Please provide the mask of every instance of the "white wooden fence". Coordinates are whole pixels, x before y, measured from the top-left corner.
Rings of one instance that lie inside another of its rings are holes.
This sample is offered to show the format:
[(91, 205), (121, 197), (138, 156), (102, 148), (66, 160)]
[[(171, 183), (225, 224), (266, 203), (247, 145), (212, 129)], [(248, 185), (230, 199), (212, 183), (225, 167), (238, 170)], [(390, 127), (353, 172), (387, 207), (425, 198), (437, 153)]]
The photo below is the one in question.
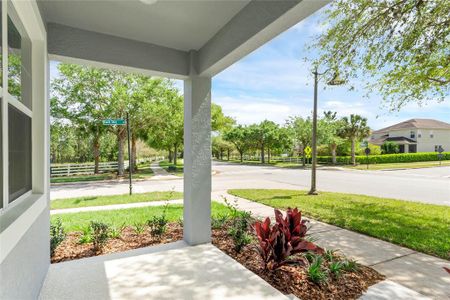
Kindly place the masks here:
[[(95, 163), (71, 163), (67, 164), (51, 164), (51, 177), (57, 177), (77, 175), (85, 175), (94, 174)], [(114, 171), (118, 170), (118, 162), (99, 162), (99, 172), (101, 173)], [(164, 157), (156, 156), (152, 157), (137, 159), (137, 164), (144, 163), (151, 163), (151, 162), (164, 159)], [(129, 164), (128, 159), (124, 163), (124, 169), (128, 168)]]

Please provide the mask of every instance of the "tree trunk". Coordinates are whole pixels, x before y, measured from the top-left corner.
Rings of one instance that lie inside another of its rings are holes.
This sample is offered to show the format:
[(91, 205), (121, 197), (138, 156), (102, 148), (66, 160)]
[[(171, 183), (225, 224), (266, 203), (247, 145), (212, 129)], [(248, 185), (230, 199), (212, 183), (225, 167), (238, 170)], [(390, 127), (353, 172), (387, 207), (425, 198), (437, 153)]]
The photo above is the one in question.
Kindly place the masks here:
[(240, 161), (242, 164), (243, 160), (243, 152), (239, 152), (240, 154)]
[(231, 150), (227, 149), (227, 161), (231, 160), (230, 159), (230, 151)]
[(270, 150), (270, 148), (267, 149), (268, 159), (268, 163), (270, 164), (271, 155)]
[(99, 169), (100, 151), (100, 146), (99, 137), (97, 136), (94, 137), (93, 146), (94, 164), (94, 174), (99, 174)]
[(351, 145), (351, 158), (353, 166), (357, 165), (356, 164), (355, 147), (356, 142), (355, 138), (352, 138)]
[(261, 163), (264, 164), (265, 162), (265, 150), (264, 152), (265, 148), (263, 143), (261, 149)]
[(136, 136), (132, 134), (131, 141), (131, 160), (133, 168), (132, 170), (135, 171), (137, 170), (137, 161), (136, 163), (137, 157), (137, 148), (136, 146), (137, 140)]
[(176, 167), (177, 163), (177, 149), (178, 151), (177, 146), (175, 143), (174, 148), (173, 161), (174, 161), (173, 163)]
[(219, 157), (220, 155), (220, 160), (223, 160), (223, 155), (224, 151), (222, 148), (220, 151)]
[(332, 156), (332, 164), (334, 164), (335, 166), (336, 162), (336, 154), (337, 144), (333, 143), (331, 146)]
[(173, 161), (173, 153), (171, 149), (169, 149), (169, 152), (168, 157), (169, 163), (172, 163)]
[(125, 140), (126, 136), (125, 131), (126, 130), (120, 129), (117, 135), (118, 139), (118, 176), (124, 176), (124, 148)]

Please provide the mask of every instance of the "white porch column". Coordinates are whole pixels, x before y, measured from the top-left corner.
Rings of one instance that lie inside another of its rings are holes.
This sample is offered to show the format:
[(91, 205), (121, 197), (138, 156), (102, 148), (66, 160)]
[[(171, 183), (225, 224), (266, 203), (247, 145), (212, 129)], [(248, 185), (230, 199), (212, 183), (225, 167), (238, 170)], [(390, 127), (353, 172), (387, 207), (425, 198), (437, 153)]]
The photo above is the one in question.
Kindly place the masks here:
[(193, 245), (211, 242), (211, 77), (199, 77), (194, 75), (184, 81), (184, 212), (183, 216), (184, 226), (184, 239), (188, 244)]

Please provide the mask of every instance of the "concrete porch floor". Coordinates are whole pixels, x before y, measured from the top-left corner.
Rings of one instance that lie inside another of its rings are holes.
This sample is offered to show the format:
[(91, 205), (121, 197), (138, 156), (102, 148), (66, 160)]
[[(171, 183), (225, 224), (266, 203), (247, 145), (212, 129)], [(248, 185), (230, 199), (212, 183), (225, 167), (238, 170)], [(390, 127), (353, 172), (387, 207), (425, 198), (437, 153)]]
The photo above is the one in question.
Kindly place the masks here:
[(283, 300), (290, 299), (272, 287), (266, 282), (212, 245), (206, 244), (191, 247), (182, 241), (174, 243), (138, 249), (120, 253), (100, 256), (61, 263), (51, 265), (39, 298), (43, 300), (108, 299), (243, 299), (256, 299)]

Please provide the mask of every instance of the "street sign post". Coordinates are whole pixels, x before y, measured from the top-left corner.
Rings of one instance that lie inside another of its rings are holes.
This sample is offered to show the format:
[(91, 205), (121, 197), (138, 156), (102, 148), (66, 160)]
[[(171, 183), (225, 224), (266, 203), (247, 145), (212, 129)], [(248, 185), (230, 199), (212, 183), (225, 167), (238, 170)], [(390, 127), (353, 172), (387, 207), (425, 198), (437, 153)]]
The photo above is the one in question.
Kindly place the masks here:
[(443, 164), (442, 163), (443, 154), (442, 154), (445, 150), (441, 147), (443, 146), (439, 146), (438, 151), (438, 153), (439, 165)]
[(366, 147), (365, 150), (364, 149), (366, 155), (367, 169), (369, 169), (369, 155), (371, 151), (369, 147)]
[(112, 126), (121, 126), (125, 125), (127, 126), (128, 146), (129, 168), (129, 194), (132, 195), (132, 171), (133, 165), (132, 167), (131, 152), (131, 146), (130, 141), (131, 131), (129, 121), (129, 116), (127, 111), (126, 118), (127, 119), (106, 119), (102, 121), (103, 125)]

